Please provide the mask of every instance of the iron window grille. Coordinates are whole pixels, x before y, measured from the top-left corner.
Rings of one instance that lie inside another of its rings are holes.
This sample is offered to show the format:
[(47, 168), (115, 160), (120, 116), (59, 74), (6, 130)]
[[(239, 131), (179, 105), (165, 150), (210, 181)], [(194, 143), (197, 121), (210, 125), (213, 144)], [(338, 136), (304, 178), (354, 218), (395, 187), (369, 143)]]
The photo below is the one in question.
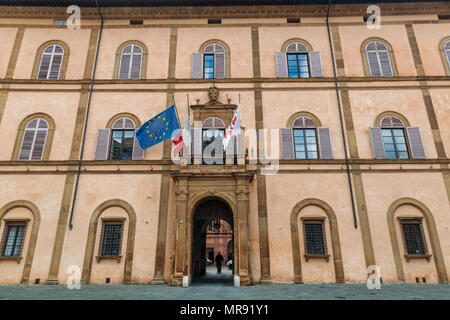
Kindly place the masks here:
[(23, 246), (24, 239), (26, 235), (26, 229), (27, 223), (24, 221), (15, 221), (13, 222), (7, 221), (5, 225), (4, 231), (3, 233), (1, 249), (1, 253), (3, 257), (21, 257)]
[(115, 257), (120, 256), (121, 251), (123, 228), (123, 224), (124, 224), (122, 220), (110, 220), (112, 221), (102, 220), (102, 230), (100, 238), (99, 251), (99, 256), (104, 257)]
[(303, 219), (303, 224), (305, 252), (305, 256), (317, 255), (320, 256), (327, 256), (328, 254), (327, 246), (326, 242), (325, 219)]
[(428, 255), (428, 249), (426, 244), (426, 240), (423, 227), (422, 218), (400, 218), (400, 224), (402, 232), (405, 249), (407, 255), (417, 255), (421, 256)]

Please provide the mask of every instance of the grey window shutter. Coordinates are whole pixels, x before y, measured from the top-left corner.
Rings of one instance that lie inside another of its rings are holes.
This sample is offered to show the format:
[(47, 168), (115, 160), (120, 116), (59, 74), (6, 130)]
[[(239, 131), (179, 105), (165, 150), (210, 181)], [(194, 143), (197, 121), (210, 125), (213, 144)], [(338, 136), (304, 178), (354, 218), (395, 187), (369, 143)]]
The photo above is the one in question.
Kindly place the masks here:
[(50, 66), (51, 55), (45, 54), (43, 54), (42, 57), (39, 71), (38, 75), (38, 79), (47, 79), (47, 76)]
[(50, 71), (48, 79), (52, 79), (57, 80), (59, 79), (60, 70), (63, 57), (62, 55), (54, 55), (53, 58), (52, 64), (50, 67)]
[(385, 51), (383, 51), (378, 53), (380, 61), (382, 73), (383, 76), (393, 76), (391, 64), (389, 56), (389, 53)]
[(376, 159), (385, 159), (386, 157), (384, 145), (382, 137), (381, 128), (377, 127), (372, 127), (370, 128), (369, 128), (371, 139), (373, 152)]
[(424, 147), (419, 127), (410, 127), (406, 128), (410, 145), (412, 158), (417, 159), (422, 159), (426, 158), (425, 150)]
[(98, 133), (97, 138), (96, 147), (94, 159), (97, 160), (107, 160), (108, 158), (109, 141), (110, 133), (111, 129), (98, 129)]
[(279, 78), (287, 78), (288, 76), (287, 57), (285, 52), (276, 52), (275, 55), (276, 60), (277, 76)]
[(142, 55), (133, 55), (132, 63), (131, 66), (130, 79), (140, 79), (141, 71), (141, 69)]
[(321, 55), (320, 51), (313, 51), (309, 52), (310, 65), (311, 71), (311, 77), (321, 77), (323, 76), (322, 65)]
[(201, 53), (193, 53), (192, 56), (192, 78), (195, 79), (202, 79), (203, 77), (203, 54)]
[(20, 152), (18, 161), (19, 160), (29, 160), (31, 151), (33, 144), (35, 132), (34, 130), (25, 130), (25, 131)]
[(202, 152), (202, 137), (201, 132), (202, 134), (202, 129), (200, 128), (191, 128), (191, 154), (194, 156), (200, 156), (201, 158)]
[(282, 128), (280, 129), (281, 133), (282, 151), (282, 158), (285, 160), (295, 159), (294, 153), (293, 136), (293, 132), (291, 128)]
[(332, 147), (331, 140), (331, 135), (330, 128), (328, 127), (319, 127), (318, 130), (319, 152), (320, 150), (320, 159), (333, 159)]
[(215, 66), (214, 71), (215, 75), (214, 76), (216, 79), (225, 78), (225, 54), (223, 53), (216, 53), (214, 59)]
[(131, 56), (127, 54), (128, 55), (122, 55), (121, 58), (121, 63), (120, 65), (118, 78), (121, 79), (128, 79), (130, 64), (130, 62)]
[(32, 151), (31, 160), (41, 160), (42, 158), (45, 144), (47, 135), (47, 130), (37, 130), (33, 149)]
[(134, 137), (133, 149), (132, 156), (132, 160), (143, 160), (144, 158), (144, 151), (141, 147), (136, 137)]
[(371, 76), (376, 77), (381, 76), (380, 68), (378, 60), (377, 53), (375, 52), (367, 52), (367, 57), (370, 74)]

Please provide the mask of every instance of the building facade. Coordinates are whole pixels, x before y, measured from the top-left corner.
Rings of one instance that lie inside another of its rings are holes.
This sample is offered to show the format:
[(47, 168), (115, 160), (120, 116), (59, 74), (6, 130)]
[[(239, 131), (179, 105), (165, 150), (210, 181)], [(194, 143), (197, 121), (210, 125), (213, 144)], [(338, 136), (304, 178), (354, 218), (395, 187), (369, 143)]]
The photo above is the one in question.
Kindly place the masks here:
[[(234, 272), (243, 286), (258, 283), (326, 283), (365, 282), (376, 265), (383, 282), (447, 283), (450, 272), (450, 7), (448, 2), (370, 1), (381, 8), (381, 28), (367, 27), (367, 3), (338, 1), (329, 8), (326, 1), (260, 1), (243, 1), (239, 7), (223, 0), (206, 7), (201, 1), (139, 1), (100, 1), (100, 11), (91, 0), (81, 10), (81, 29), (70, 29), (64, 24), (69, 15), (62, 1), (26, 1), (2, 2), (0, 9), (1, 52), (0, 57), (0, 182), (0, 283), (63, 283), (78, 274), (84, 283), (129, 283), (181, 285), (184, 276), (194, 281), (195, 264), (205, 262), (205, 226), (215, 219), (223, 219), (232, 227)], [(135, 130), (175, 102), (182, 127), (187, 119), (189, 94), (192, 135), (191, 156), (180, 163), (172, 161), (170, 139), (143, 151), (135, 140)], [(223, 132), (240, 105), (242, 133), (226, 151), (223, 164), (209, 165), (201, 155), (209, 140), (220, 145)], [(275, 162), (277, 170), (268, 170)]]

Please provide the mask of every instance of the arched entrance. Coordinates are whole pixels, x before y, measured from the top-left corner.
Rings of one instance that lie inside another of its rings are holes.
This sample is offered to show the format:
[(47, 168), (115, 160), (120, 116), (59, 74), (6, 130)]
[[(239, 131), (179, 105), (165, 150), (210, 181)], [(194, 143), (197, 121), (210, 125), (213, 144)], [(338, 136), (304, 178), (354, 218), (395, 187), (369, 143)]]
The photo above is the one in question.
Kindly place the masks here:
[[(192, 221), (192, 253), (191, 276), (193, 283), (215, 283), (232, 284), (233, 278), (233, 269), (228, 268), (227, 263), (233, 259), (233, 249), (228, 253), (228, 243), (233, 240), (233, 214), (229, 206), (223, 201), (216, 199), (209, 199), (199, 204), (195, 211)], [(219, 275), (216, 267), (215, 258), (219, 252), (223, 256), (222, 269)]]

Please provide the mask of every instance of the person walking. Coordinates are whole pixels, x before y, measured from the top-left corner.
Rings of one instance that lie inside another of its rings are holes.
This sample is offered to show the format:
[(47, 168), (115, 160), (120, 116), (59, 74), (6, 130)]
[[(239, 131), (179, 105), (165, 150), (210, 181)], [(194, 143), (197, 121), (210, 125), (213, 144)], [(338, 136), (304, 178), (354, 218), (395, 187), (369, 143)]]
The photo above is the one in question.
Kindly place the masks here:
[(221, 271), (222, 263), (224, 260), (224, 259), (220, 252), (218, 252), (217, 256), (215, 258), (216, 265), (217, 269), (217, 273), (220, 274), (221, 274)]

